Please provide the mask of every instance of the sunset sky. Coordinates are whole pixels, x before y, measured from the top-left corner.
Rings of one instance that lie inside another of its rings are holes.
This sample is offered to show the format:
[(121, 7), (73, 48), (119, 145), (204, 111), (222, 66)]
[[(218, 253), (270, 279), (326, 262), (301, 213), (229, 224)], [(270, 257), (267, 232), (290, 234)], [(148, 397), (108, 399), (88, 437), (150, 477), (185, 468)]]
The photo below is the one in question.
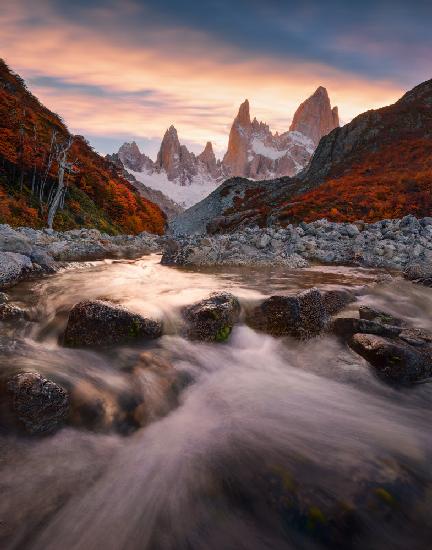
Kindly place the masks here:
[(297, 106), (321, 84), (327, 88), (333, 105), (337, 105), (343, 122), (364, 111), (391, 103), (413, 86), (432, 77), (432, 3), (428, 0), (325, 1), (253, 0), (116, 0), (0, 0), (0, 56), (27, 81), (30, 89), (48, 107), (62, 116), (73, 132), (85, 135), (100, 153), (113, 152), (123, 141), (135, 139), (144, 151), (154, 157), (165, 129), (172, 124), (176, 126), (181, 140), (198, 153), (210, 139), (219, 155), (225, 150), (230, 126), (241, 102), (247, 97), (251, 104), (251, 115), (269, 123), (272, 130), (285, 131)]

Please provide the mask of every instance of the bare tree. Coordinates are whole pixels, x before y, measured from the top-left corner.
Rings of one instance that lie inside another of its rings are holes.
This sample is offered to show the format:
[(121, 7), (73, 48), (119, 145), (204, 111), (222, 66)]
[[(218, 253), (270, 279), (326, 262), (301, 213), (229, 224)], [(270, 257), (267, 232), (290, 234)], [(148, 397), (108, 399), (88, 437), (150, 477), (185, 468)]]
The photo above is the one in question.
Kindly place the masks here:
[(39, 202), (42, 207), (44, 195), (45, 188), (54, 157), (57, 149), (57, 145), (56, 140), (57, 132), (54, 128), (52, 131), (51, 138), (50, 147), (45, 171), (41, 179), (39, 191)]
[(74, 164), (67, 161), (67, 155), (73, 143), (73, 137), (71, 136), (65, 144), (56, 144), (55, 151), (55, 155), (58, 166), (58, 180), (56, 189), (52, 194), (49, 200), (48, 225), (48, 229), (52, 229), (54, 218), (63, 199), (65, 191), (65, 185), (64, 180), (65, 174), (75, 173)]

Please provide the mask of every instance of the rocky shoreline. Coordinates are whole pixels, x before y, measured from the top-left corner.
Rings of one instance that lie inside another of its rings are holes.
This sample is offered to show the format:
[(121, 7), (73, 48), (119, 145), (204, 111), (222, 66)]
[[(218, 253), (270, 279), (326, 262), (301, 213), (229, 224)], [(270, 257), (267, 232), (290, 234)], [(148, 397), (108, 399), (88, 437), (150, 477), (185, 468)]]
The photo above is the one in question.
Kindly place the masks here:
[(190, 235), (176, 236), (167, 244), (162, 261), (165, 265), (203, 266), (232, 265), (258, 265), (269, 266), (280, 265), (290, 268), (306, 267), (311, 263), (355, 265), (363, 267), (383, 268), (402, 271), (412, 265), (423, 265), (427, 266), (432, 264), (432, 217), (419, 219), (409, 215), (401, 219), (385, 220), (369, 224), (360, 221), (353, 223), (334, 223), (324, 219), (309, 223), (301, 223), (297, 226), (289, 225), (285, 228), (271, 227), (267, 228), (249, 227), (229, 234), (207, 235)]
[(111, 258), (135, 258), (161, 250), (161, 237), (156, 235), (144, 232), (136, 236), (126, 235), (111, 236), (94, 229), (84, 229), (59, 232), (45, 229), (37, 230), (25, 227), (14, 229), (7, 225), (0, 225), (0, 290), (5, 289), (26, 278), (55, 272), (69, 262), (79, 262), (99, 260)]
[(298, 268), (308, 267), (311, 263), (345, 265), (411, 272), (410, 279), (415, 279), (416, 270), (421, 269), (423, 279), (430, 277), (432, 261), (432, 217), (418, 219), (412, 216), (407, 216), (401, 219), (380, 221), (372, 224), (362, 222), (350, 223), (334, 223), (324, 219), (309, 223), (302, 223), (297, 226), (259, 228), (250, 226), (230, 234), (168, 235), (162, 237), (144, 232), (136, 236), (126, 235), (111, 236), (94, 229), (84, 229), (59, 232), (45, 229), (37, 230), (25, 227), (14, 229), (7, 225), (0, 225), (0, 291), (24, 278), (54, 272), (68, 263), (100, 260), (111, 258), (135, 258), (151, 253), (162, 253), (162, 264), (176, 266), (250, 266)]

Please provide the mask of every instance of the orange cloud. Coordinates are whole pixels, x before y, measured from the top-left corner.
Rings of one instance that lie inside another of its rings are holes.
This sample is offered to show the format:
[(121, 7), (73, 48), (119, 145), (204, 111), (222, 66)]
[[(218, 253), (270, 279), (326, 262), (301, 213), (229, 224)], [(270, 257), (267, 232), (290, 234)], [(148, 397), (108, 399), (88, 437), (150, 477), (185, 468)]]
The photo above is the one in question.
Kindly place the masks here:
[[(390, 82), (369, 80), (319, 64), (259, 57), (247, 61), (235, 50), (216, 43), (199, 31), (169, 29), (146, 32), (146, 46), (137, 46), (101, 32), (83, 27), (76, 23), (58, 19), (50, 12), (45, 13), (44, 24), (27, 25), (21, 4), (17, 2), (14, 8), (0, 14), (0, 47), (5, 60), (26, 79), (35, 79), (31, 89), (47, 106), (61, 115), (75, 133), (106, 136), (124, 135), (159, 138), (170, 124), (176, 125), (181, 139), (204, 145), (207, 140), (212, 140), (217, 151), (222, 152), (226, 147), (229, 128), (241, 101), (247, 97), (251, 103), (252, 115), (267, 122), (273, 130), (286, 131), (296, 107), (320, 85), (327, 87), (333, 105), (338, 105), (341, 119), (346, 122), (363, 111), (393, 103), (404, 91)], [(49, 78), (56, 79), (57, 85), (50, 84)], [(40, 77), (49, 77), (47, 82), (40, 81)], [(179, 39), (183, 44), (176, 48)]]

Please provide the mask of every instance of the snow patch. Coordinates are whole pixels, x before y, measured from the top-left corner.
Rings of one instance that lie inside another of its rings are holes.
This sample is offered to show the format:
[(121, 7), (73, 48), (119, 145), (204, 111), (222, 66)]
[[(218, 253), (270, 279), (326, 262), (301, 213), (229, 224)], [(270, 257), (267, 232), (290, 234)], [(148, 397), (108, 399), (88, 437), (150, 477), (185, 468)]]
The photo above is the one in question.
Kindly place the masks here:
[(202, 177), (201, 175), (196, 176), (190, 184), (184, 185), (168, 180), (165, 172), (156, 173), (138, 172), (128, 170), (138, 181), (151, 188), (160, 191), (172, 200), (182, 206), (187, 208), (199, 202), (206, 197), (220, 185), (214, 180)]
[(254, 138), (251, 143), (252, 149), (255, 153), (274, 160), (281, 158), (287, 154), (288, 150), (283, 150), (279, 151), (272, 147), (266, 146), (263, 142), (256, 138)]

